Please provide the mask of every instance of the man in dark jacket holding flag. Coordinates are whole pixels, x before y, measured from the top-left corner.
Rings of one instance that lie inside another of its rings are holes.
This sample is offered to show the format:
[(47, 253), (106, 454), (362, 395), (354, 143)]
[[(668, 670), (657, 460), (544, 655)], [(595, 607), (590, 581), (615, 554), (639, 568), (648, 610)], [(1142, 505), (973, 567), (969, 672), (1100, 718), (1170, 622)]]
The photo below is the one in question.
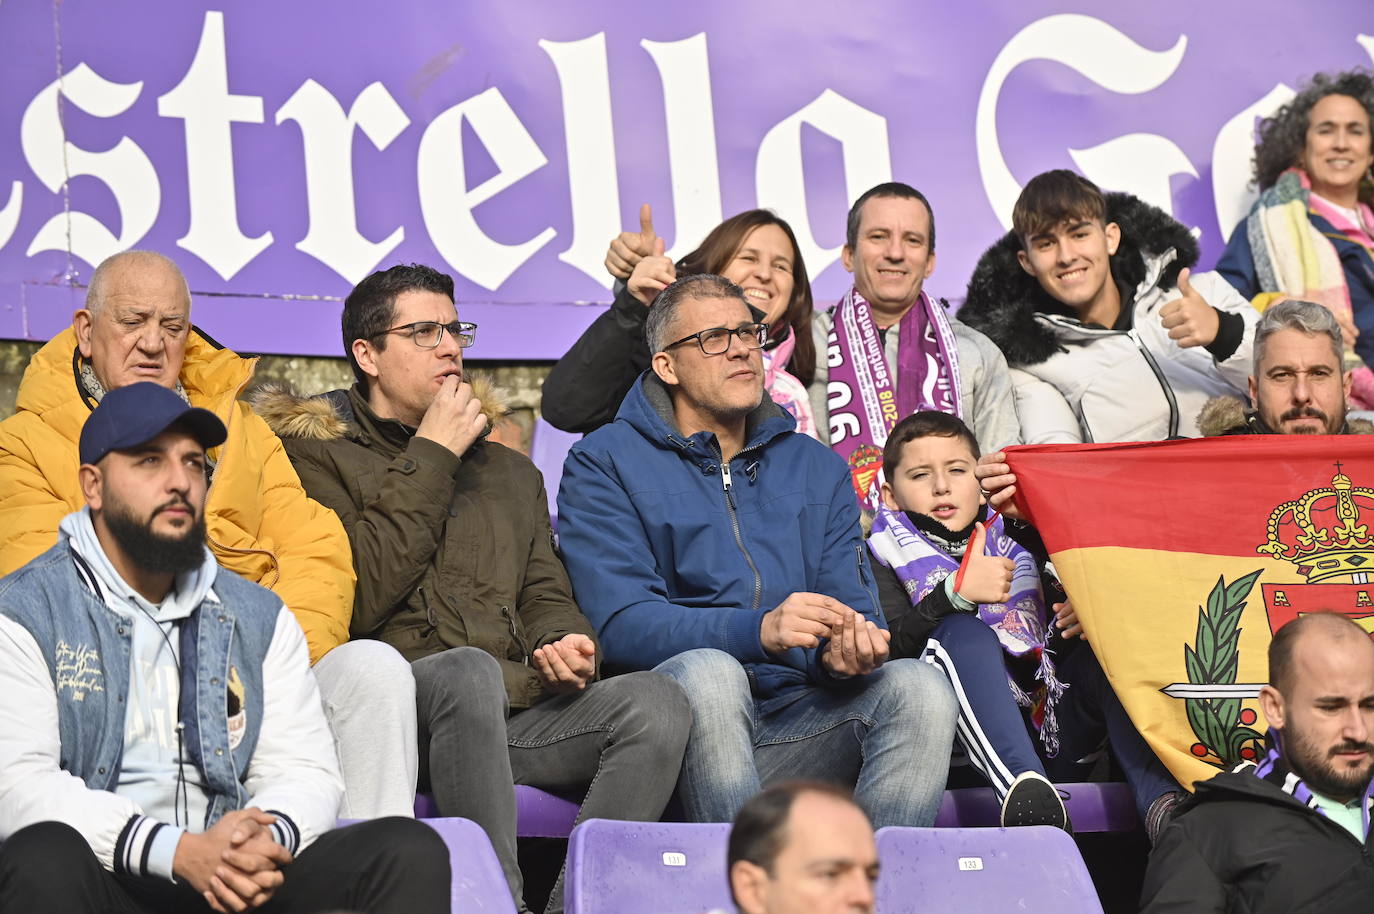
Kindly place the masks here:
[(1371, 857), (1370, 821), (1374, 792), (1374, 643), (1360, 625), (1336, 613), (1316, 613), (1293, 620), (1278, 631), (1269, 645), (1269, 682), (1261, 691), (1260, 704), (1271, 727), (1268, 754), (1257, 763), (1246, 762), (1229, 772), (1196, 784), (1196, 794), (1182, 805), (1152, 853), (1142, 898), (1143, 914), (1186, 911), (1246, 914), (1313, 912), (1344, 914), (1374, 910), (1374, 861)]

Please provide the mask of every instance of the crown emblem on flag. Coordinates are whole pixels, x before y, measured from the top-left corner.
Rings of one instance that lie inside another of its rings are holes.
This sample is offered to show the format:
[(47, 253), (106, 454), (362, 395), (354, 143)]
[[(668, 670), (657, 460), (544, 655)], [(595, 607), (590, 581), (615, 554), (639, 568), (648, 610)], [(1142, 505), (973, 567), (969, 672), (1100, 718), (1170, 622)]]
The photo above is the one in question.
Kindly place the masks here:
[(1374, 515), (1374, 488), (1355, 486), (1349, 477), (1340, 472), (1342, 466), (1338, 461), (1331, 486), (1311, 489), (1296, 499), (1279, 505), (1268, 518), (1266, 542), (1257, 547), (1257, 552), (1295, 563), (1308, 583), (1318, 583), (1336, 578), (1356, 582), (1369, 581), (1368, 575), (1374, 571), (1374, 537), (1370, 531)]

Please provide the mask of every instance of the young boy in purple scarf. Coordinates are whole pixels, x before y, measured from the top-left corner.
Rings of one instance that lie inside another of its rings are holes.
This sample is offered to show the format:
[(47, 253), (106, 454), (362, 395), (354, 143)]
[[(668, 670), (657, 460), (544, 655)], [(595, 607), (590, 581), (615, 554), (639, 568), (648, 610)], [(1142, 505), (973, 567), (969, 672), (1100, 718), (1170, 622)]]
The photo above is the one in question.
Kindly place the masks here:
[[(1082, 763), (1108, 736), (1152, 841), (1182, 796), (1176, 783), (1133, 726), (1090, 650), (1072, 650), (1083, 631), (1032, 529), (1014, 529), (989, 512), (973, 471), (979, 455), (978, 441), (961, 418), (937, 411), (920, 411), (897, 423), (885, 444), (881, 501), (869, 540), (894, 656), (920, 657), (945, 672), (961, 707), (956, 736), (974, 766), (1000, 796), (1002, 826), (1049, 824), (1071, 831), (1068, 813), (1046, 773), (1047, 764), (1060, 779), (1073, 779)], [(1026, 717), (1040, 737), (1033, 741)]]

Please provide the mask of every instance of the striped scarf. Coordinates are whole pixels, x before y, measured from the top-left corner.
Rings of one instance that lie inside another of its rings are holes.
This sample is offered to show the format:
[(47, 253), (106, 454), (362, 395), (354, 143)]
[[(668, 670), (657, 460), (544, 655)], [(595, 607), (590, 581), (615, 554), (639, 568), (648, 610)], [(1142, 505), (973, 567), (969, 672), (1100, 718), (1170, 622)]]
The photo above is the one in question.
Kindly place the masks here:
[[(1006, 534), (1000, 515), (987, 523), (986, 554), (1008, 558), (1015, 563), (1010, 595), (1004, 604), (978, 604), (973, 612), (994, 632), (1004, 653), (1014, 657), (1032, 655), (1038, 662), (1035, 678), (1042, 684), (1032, 695), (1006, 672), (1008, 686), (1016, 704), (1029, 709), (1049, 757), (1058, 755), (1058, 724), (1055, 709), (1067, 686), (1058, 679), (1048, 644), (1051, 623), (1035, 558)], [(951, 574), (958, 572), (968, 541), (956, 543), (934, 537), (917, 529), (904, 513), (879, 504), (868, 545), (876, 561), (894, 572), (915, 607)], [(991, 675), (990, 671), (978, 671), (978, 675)]]
[[(1245, 228), (1252, 251), (1258, 284), (1263, 291), (1320, 303), (1337, 315), (1352, 316), (1351, 300), (1340, 256), (1332, 242), (1310, 221), (1309, 212), (1328, 220), (1339, 211), (1311, 192), (1310, 180), (1300, 168), (1290, 168), (1281, 175), (1273, 186), (1263, 192), (1247, 220)], [(1374, 374), (1351, 349), (1347, 349), (1345, 369), (1355, 372), (1351, 398), (1357, 408), (1374, 409)], [(1342, 223), (1350, 221), (1338, 215)]]

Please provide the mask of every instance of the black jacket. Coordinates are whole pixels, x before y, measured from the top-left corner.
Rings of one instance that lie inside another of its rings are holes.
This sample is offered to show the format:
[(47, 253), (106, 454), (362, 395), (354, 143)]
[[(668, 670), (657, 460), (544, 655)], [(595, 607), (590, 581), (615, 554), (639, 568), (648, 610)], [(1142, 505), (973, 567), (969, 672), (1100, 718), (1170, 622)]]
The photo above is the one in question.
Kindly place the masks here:
[[(551, 370), (542, 386), (540, 410), (543, 418), (556, 428), (569, 432), (586, 434), (612, 421), (626, 395), (650, 364), (651, 358), (645, 336), (645, 327), (649, 310), (625, 288), (621, 286), (610, 308), (596, 319)], [(766, 349), (771, 349), (787, 337), (788, 329), (784, 326), (769, 335)], [(763, 320), (764, 313), (750, 304), (750, 309), (756, 320)]]
[(540, 408), (542, 417), (556, 428), (569, 432), (588, 433), (613, 420), (622, 401), (640, 375), (649, 367), (650, 355), (645, 338), (645, 325), (649, 310), (622, 285), (610, 309), (597, 317), (571, 348), (553, 367), (543, 383)]
[(1247, 771), (1224, 773), (1196, 785), (1196, 794), (1184, 803), (1161, 836), (1151, 856), (1142, 897), (1141, 914), (1180, 912), (1231, 914), (1367, 914), (1374, 910), (1374, 859), (1368, 837), (1362, 846), (1345, 828), (1310, 809), (1279, 788)]

